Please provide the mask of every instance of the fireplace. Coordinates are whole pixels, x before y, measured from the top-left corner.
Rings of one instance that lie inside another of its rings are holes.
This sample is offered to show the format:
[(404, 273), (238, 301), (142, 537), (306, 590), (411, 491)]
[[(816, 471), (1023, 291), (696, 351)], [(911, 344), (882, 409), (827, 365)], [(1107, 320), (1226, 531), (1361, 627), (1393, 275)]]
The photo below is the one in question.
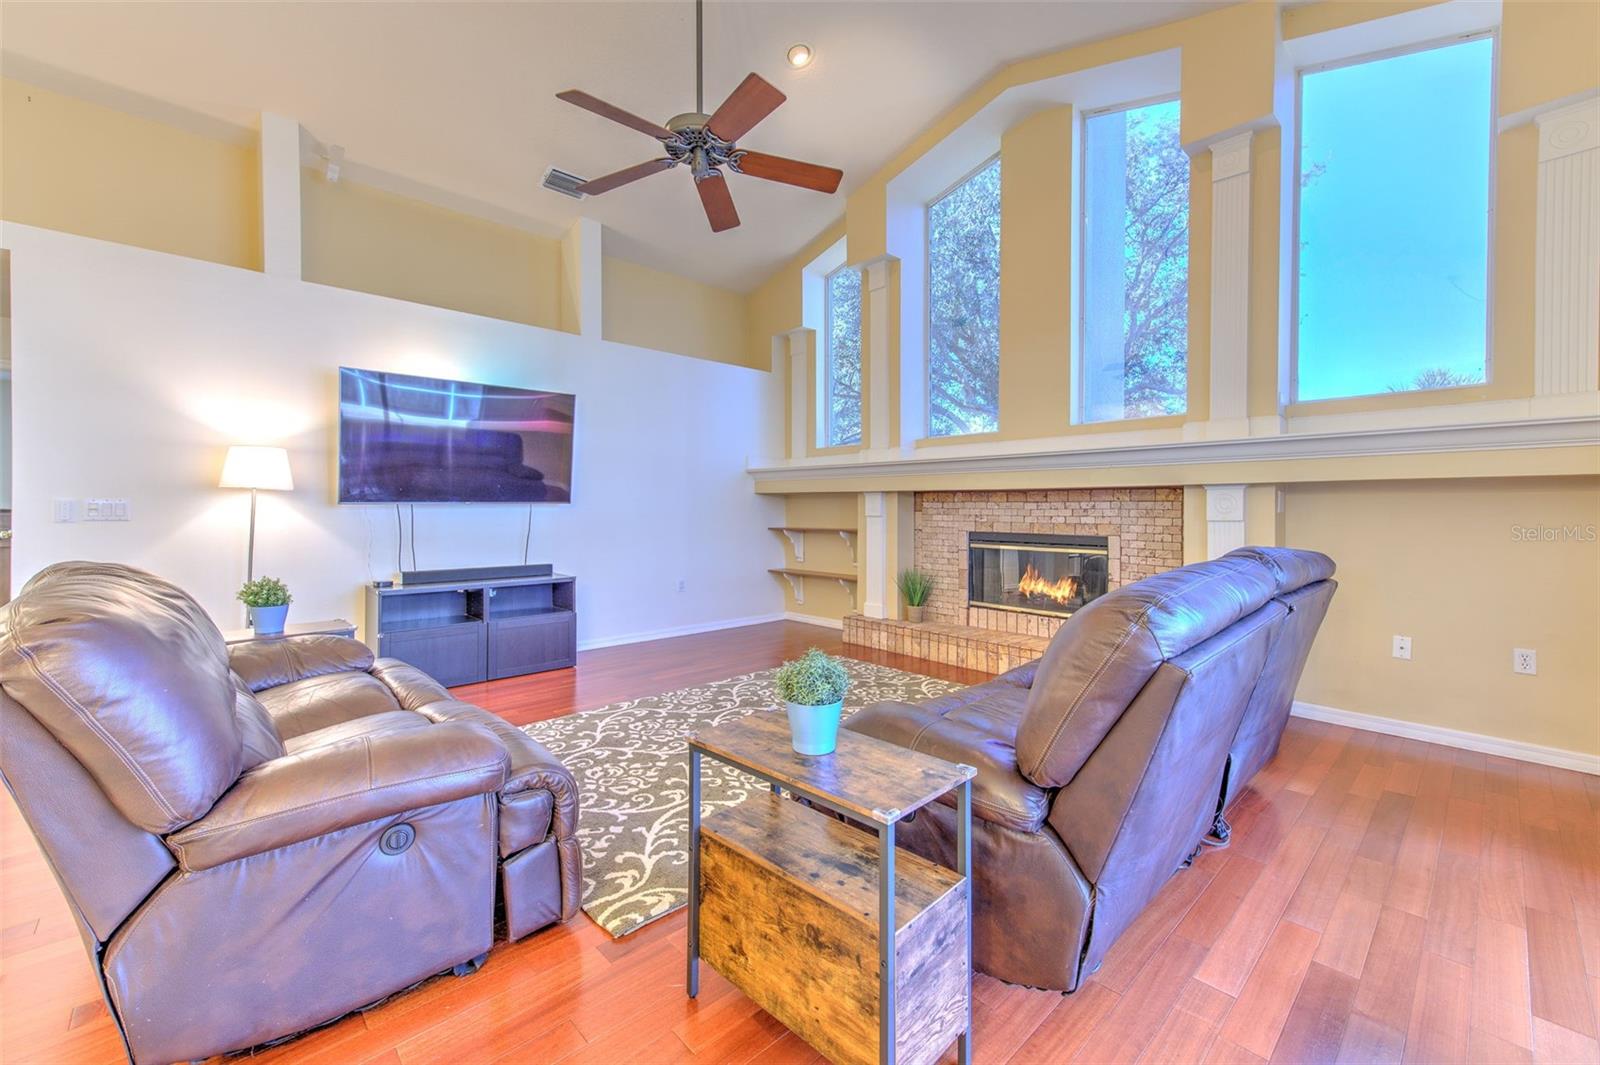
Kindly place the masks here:
[(972, 532), (968, 534), (968, 606), (1064, 619), (1108, 590), (1110, 575), (1109, 542), (1106, 536), (1059, 535), (1028, 533)]

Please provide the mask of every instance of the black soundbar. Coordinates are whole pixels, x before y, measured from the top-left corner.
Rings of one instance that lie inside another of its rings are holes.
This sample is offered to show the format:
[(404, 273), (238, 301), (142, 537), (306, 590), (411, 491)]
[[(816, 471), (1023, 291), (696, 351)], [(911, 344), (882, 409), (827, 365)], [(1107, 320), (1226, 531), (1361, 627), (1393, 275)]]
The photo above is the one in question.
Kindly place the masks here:
[(460, 568), (450, 569), (402, 571), (398, 584), (402, 587), (417, 585), (545, 577), (553, 575), (552, 563), (539, 564)]

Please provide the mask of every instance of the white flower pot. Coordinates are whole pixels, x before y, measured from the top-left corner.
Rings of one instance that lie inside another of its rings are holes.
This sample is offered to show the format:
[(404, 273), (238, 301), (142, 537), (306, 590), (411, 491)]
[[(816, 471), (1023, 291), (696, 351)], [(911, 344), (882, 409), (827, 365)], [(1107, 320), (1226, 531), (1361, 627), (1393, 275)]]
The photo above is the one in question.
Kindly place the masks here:
[(792, 746), (797, 753), (805, 755), (823, 755), (833, 753), (836, 747), (838, 729), (842, 712), (842, 700), (830, 704), (813, 706), (790, 702), (786, 704), (792, 735)]

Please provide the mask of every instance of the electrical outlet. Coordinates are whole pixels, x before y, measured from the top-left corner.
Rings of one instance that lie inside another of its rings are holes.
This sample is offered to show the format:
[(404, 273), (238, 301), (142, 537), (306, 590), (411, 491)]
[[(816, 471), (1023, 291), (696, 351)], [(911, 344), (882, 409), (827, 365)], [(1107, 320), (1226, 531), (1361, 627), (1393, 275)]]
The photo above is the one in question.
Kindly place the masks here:
[(1536, 650), (1517, 648), (1513, 650), (1512, 663), (1513, 672), (1517, 674), (1532, 675), (1537, 675), (1537, 655)]
[(1392, 655), (1397, 659), (1408, 660), (1412, 659), (1412, 642), (1411, 637), (1403, 635), (1394, 635)]

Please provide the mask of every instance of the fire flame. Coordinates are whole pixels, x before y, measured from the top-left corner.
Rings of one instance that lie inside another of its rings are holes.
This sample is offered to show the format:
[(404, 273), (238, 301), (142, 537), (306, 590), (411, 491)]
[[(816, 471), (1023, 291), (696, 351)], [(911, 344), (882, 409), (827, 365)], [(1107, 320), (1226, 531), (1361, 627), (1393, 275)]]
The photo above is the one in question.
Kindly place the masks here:
[(1077, 579), (1069, 576), (1053, 582), (1045, 581), (1030, 562), (1019, 580), (1018, 591), (1024, 596), (1043, 596), (1064, 605), (1076, 598), (1079, 592), (1079, 583)]

